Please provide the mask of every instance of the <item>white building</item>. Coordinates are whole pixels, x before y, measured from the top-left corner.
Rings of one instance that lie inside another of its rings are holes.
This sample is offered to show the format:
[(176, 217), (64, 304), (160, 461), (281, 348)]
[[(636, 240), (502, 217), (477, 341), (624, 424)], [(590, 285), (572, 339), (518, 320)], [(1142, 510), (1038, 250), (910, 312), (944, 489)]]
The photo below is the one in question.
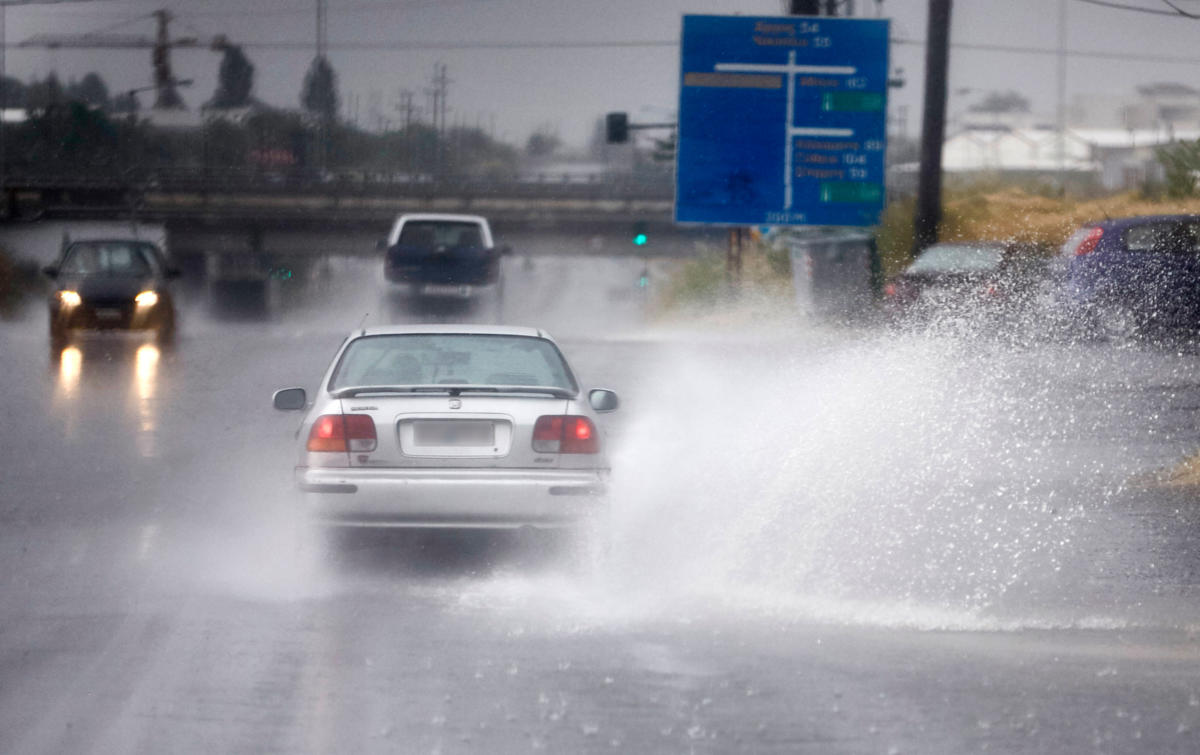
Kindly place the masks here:
[(1200, 139), (1200, 128), (1160, 128), (1138, 129), (1101, 128), (1068, 128), (1060, 135), (1056, 129), (1042, 128), (977, 128), (960, 131), (947, 139), (943, 149), (943, 168), (947, 173), (1041, 177), (1053, 180), (1064, 178), (1089, 178), (1107, 190), (1125, 190), (1137, 188), (1148, 180), (1160, 180), (1163, 172), (1155, 150), (1175, 142)]

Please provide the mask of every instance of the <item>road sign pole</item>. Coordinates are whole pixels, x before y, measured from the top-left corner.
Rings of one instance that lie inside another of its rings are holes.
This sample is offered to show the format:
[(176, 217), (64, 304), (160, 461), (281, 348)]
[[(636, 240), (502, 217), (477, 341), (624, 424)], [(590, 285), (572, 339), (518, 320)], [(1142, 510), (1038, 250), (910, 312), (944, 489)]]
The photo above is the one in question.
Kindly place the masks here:
[(941, 218), (942, 151), (944, 142), (947, 89), (950, 22), (952, 0), (930, 0), (927, 39), (926, 70), (917, 204), (914, 225), (913, 256), (938, 240), (938, 228)]
[(729, 228), (726, 261), (726, 280), (732, 294), (737, 295), (740, 286), (742, 273), (743, 231), (741, 227)]

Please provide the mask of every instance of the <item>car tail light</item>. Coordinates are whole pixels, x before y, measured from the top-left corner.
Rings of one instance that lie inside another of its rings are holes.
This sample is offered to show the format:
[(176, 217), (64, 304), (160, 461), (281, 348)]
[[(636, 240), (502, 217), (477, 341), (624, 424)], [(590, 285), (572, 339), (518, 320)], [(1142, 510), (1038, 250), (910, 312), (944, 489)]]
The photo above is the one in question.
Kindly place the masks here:
[(1090, 230), (1084, 238), (1079, 243), (1074, 252), (1074, 256), (1079, 257), (1090, 253), (1095, 250), (1104, 233), (1103, 228), (1097, 227)]
[(897, 286), (893, 283), (888, 283), (883, 287), (883, 292), (884, 296), (888, 297), (892, 297), (896, 295), (897, 291)]
[(375, 450), (377, 443), (376, 427), (370, 415), (354, 414), (345, 415), (322, 415), (312, 424), (307, 443), (307, 451), (332, 452), (367, 452)]
[(545, 415), (538, 418), (534, 428), (532, 446), (534, 451), (540, 453), (588, 454), (599, 453), (599, 441), (596, 427), (588, 417), (573, 415)]

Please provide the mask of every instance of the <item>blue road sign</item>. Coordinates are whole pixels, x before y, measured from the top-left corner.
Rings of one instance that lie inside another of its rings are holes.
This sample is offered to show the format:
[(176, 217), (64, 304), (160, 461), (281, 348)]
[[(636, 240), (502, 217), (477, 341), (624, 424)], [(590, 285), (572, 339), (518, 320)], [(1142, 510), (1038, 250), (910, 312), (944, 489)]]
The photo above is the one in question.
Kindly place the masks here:
[(736, 17), (687, 15), (683, 19), (675, 216), (677, 222), (725, 225), (876, 225), (884, 200), (889, 21), (819, 17)]

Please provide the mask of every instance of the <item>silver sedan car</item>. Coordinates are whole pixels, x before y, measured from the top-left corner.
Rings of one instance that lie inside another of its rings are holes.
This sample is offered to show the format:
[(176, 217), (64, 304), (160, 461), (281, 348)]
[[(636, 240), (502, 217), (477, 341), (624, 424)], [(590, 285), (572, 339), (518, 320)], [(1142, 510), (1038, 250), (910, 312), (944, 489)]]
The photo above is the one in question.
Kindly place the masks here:
[(556, 343), (543, 331), (531, 328), (469, 325), (403, 325), (363, 329), (349, 336), (337, 351), (311, 403), (303, 387), (276, 391), (273, 404), (278, 410), (308, 410), (297, 433), (300, 441), (295, 481), (311, 513), (322, 523), (341, 526), (437, 528), (559, 528), (579, 524), (602, 512), (609, 467), (597, 414), (617, 409), (618, 397), (611, 390), (595, 389), (584, 395)]

